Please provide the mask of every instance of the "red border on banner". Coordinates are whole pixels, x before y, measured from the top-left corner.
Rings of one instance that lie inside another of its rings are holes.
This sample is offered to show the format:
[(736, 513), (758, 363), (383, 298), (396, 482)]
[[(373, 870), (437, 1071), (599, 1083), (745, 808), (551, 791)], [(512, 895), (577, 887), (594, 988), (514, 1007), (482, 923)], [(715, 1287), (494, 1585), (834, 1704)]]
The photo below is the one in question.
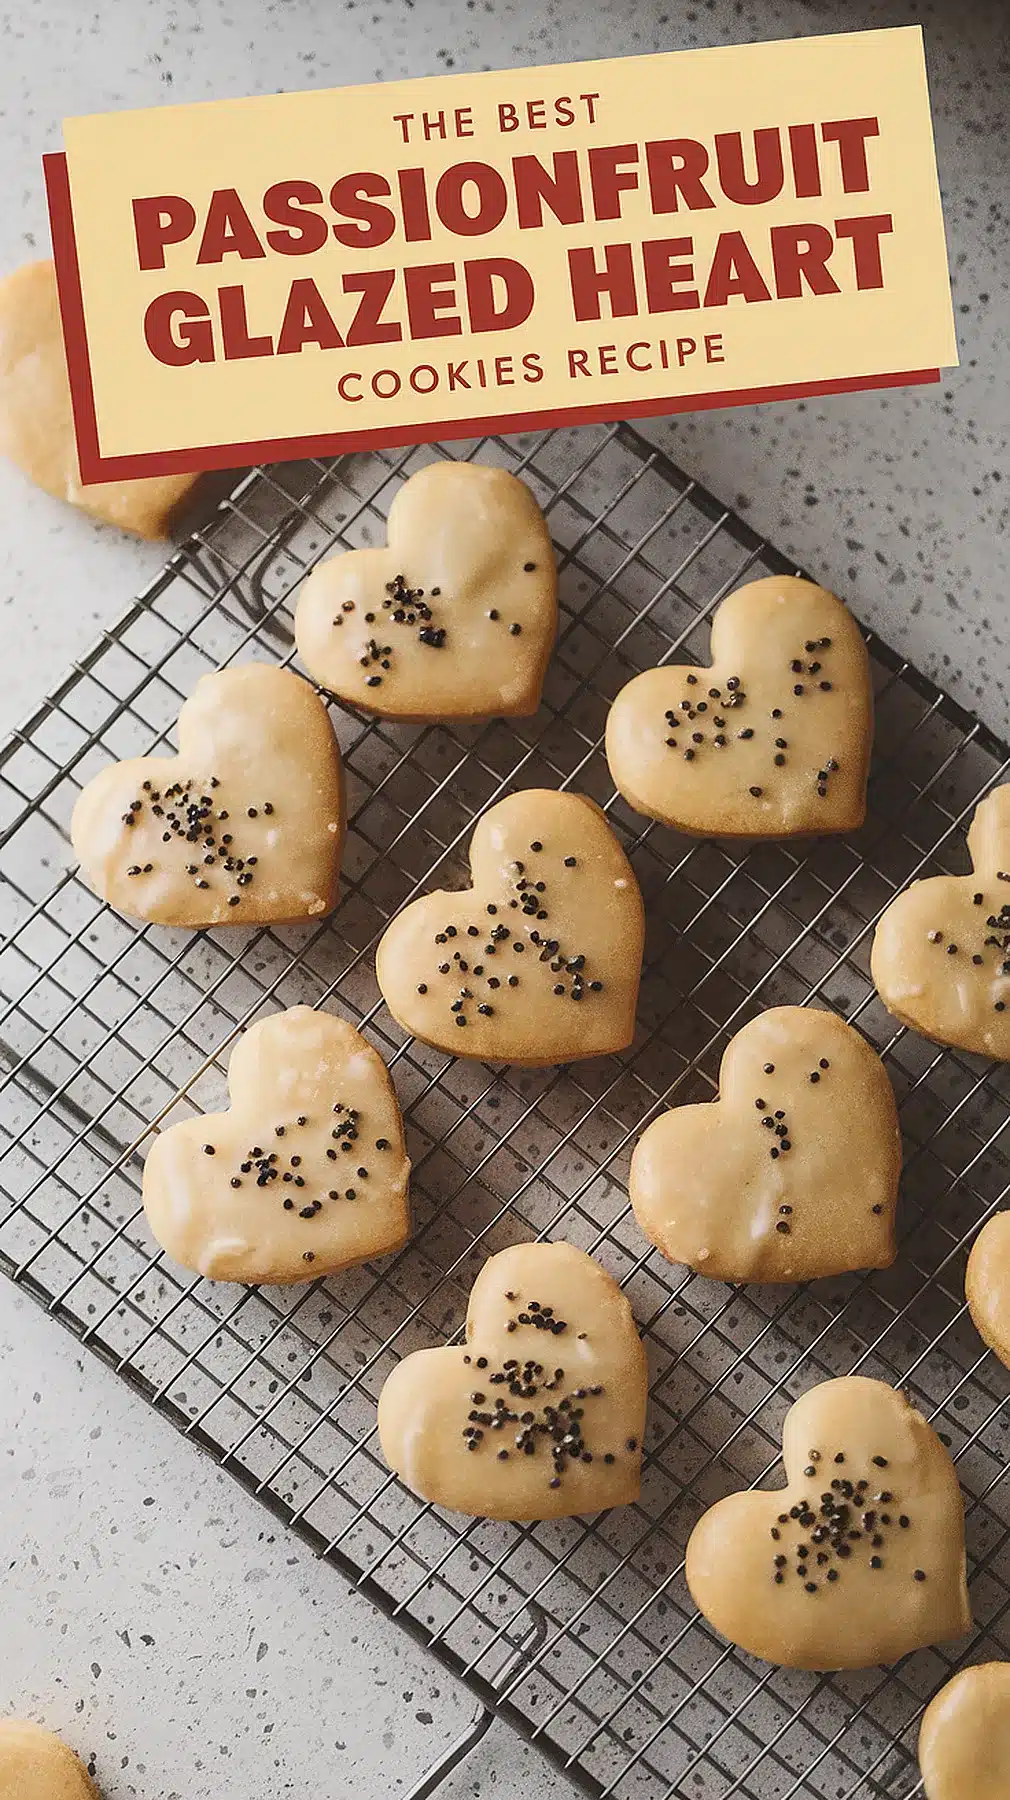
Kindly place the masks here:
[(831, 380), (673, 396), (622, 405), (616, 416), (612, 405), (583, 406), (431, 422), (425, 424), (191, 447), (177, 450), (105, 457), (99, 441), (66, 154), (49, 152), (43, 158), (54, 256), (82, 483), (92, 483), (174, 473), (242, 467), (256, 463), (333, 455), (371, 448), (610, 421), (617, 417), (642, 418), (749, 405), (760, 403), (934, 383), (940, 380), (939, 368)]

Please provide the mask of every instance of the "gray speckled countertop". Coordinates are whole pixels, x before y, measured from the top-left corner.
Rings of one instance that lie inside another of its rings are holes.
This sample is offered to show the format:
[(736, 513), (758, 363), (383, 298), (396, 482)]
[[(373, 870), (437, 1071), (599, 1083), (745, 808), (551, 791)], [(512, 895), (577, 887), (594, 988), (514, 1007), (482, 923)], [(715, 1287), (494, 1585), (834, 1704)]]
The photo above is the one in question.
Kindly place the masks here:
[[(39, 160), (69, 113), (320, 85), (919, 21), (925, 31), (963, 365), (937, 387), (719, 413), (650, 428), (682, 464), (850, 600), (860, 615), (994, 728), (1010, 733), (1010, 610), (1007, 605), (1009, 244), (1007, 205), (1009, 16), (1005, 0), (552, 0), (48, 0), (44, 8), (0, 5), (1, 271), (48, 248)], [(21, 1711), (58, 1727), (95, 1764), (108, 1800), (247, 1800), (251, 1794), (400, 1794), (471, 1715), (470, 1701), (423, 1653), (274, 1526), (267, 1513), (191, 1449), (33, 1306), (0, 1284), (0, 1504), (5, 1522), (4, 1632), (0, 1635), (0, 1712)], [(0, 634), (7, 673), (0, 726), (11, 725), (158, 566), (162, 555), (68, 513), (0, 466)], [(533, 1780), (544, 1798), (570, 1790), (503, 1728), (496, 1728), (443, 1795), (519, 1795)]]

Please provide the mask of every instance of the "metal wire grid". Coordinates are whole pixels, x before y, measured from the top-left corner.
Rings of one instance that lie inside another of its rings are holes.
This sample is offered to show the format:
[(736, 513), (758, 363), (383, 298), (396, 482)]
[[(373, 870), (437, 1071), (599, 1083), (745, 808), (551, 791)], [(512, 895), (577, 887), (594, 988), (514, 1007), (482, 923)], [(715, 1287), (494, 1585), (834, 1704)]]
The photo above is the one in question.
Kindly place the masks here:
[[(858, 836), (800, 846), (693, 843), (631, 814), (613, 794), (600, 746), (608, 702), (632, 672), (660, 661), (705, 656), (711, 610), (739, 582), (789, 565), (628, 426), (254, 471), (14, 736), (0, 757), (3, 845), (0, 1053), (7, 1072), (2, 1120), (0, 1262), (6, 1270), (594, 1794), (639, 1800), (907, 1796), (915, 1789), (914, 1735), (922, 1705), (960, 1662), (950, 1649), (922, 1652), (892, 1670), (819, 1677), (769, 1669), (720, 1642), (694, 1612), (682, 1577), (684, 1543), (696, 1518), (719, 1494), (776, 1476), (781, 1418), (795, 1394), (818, 1379), (857, 1369), (908, 1386), (952, 1448), (966, 1494), (977, 1657), (1010, 1654), (1006, 1373), (981, 1347), (964, 1313), (965, 1246), (1007, 1192), (1007, 1070), (928, 1045), (887, 1018), (867, 976), (871, 924), (893, 892), (918, 873), (966, 867), (962, 830), (980, 796), (1010, 768), (1010, 754), (871, 638), (878, 713), (871, 814)], [(502, 462), (529, 481), (550, 519), (562, 573), (561, 633), (537, 719), (478, 727), (402, 728), (333, 710), (347, 768), (350, 821), (341, 908), (322, 925), (198, 934), (137, 927), (100, 905), (73, 872), (66, 827), (78, 788), (108, 759), (169, 744), (179, 704), (205, 669), (254, 656), (291, 661), (290, 596), (320, 555), (378, 540), (398, 481), (435, 453)], [(668, 1102), (710, 1097), (726, 1039), (762, 1006), (785, 1002), (833, 1006), (884, 1053), (900, 1099), (906, 1147), (901, 1256), (891, 1271), (789, 1288), (729, 1288), (670, 1267), (644, 1244), (625, 1201), (627, 1162), (639, 1129)], [(376, 1449), (374, 1399), (396, 1357), (458, 1329), (472, 1278), (488, 1253), (529, 1235), (565, 1236), (596, 1254), (626, 1287), (650, 1351), (651, 1400), (642, 1499), (612, 1515), (519, 1527), (462, 1520), (420, 1503), (389, 1476)], [(393, 1068), (413, 1160), (414, 1239), (383, 1263), (294, 1290), (235, 1290), (188, 1277), (156, 1252), (139, 1211), (140, 1160), (150, 1130), (222, 1102), (227, 1046), (254, 1016), (307, 999), (359, 1022)], [(507, 789), (569, 784), (601, 801), (630, 853), (646, 898), (649, 938), (637, 1037), (626, 1055), (553, 1070), (498, 1069), (448, 1058), (404, 1037), (377, 995), (370, 953), (387, 917), (416, 891), (461, 878), (473, 818)]]

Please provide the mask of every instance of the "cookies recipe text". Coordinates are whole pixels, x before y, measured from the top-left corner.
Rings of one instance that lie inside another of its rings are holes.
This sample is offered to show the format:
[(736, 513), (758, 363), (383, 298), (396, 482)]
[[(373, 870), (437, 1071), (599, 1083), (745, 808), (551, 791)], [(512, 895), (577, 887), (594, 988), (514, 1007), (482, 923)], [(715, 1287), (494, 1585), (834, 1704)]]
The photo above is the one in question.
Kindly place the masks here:
[(937, 380), (956, 352), (921, 30), (909, 27), (560, 65), (459, 74), (67, 119), (66, 154), (45, 161), (80, 465), (85, 482), (396, 444)]

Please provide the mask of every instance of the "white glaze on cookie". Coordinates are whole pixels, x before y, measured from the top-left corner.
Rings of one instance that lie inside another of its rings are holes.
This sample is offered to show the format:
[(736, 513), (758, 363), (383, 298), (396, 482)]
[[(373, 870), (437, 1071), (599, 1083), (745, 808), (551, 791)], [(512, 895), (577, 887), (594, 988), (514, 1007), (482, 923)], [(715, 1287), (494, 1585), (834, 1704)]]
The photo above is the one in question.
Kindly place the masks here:
[(943, 1687), (924, 1713), (918, 1743), (918, 1754), (926, 1800), (1006, 1800), (1010, 1792), (1010, 1663), (992, 1662), (963, 1669)]
[(144, 1166), (143, 1201), (152, 1233), (173, 1260), (211, 1279), (276, 1284), (312, 1279), (400, 1248), (409, 1232), (407, 1193), (409, 1171), (400, 1112), (389, 1073), (379, 1055), (347, 1021), (301, 1005), (256, 1023), (237, 1041), (229, 1066), (230, 1110), (185, 1120), (159, 1133)]
[(984, 1341), (1006, 1365), (1010, 1368), (1010, 1213), (1001, 1212), (987, 1222), (973, 1244), (968, 1260), (965, 1279), (966, 1297), (972, 1321)]
[(631, 680), (615, 698), (607, 722), (606, 753), (616, 788), (636, 810), (691, 834), (731, 837), (781, 837), (850, 831), (862, 824), (872, 732), (872, 698), (867, 653), (860, 631), (844, 604), (825, 589), (794, 577), (767, 577), (739, 589), (722, 602), (711, 621), (711, 667), (668, 666), (649, 670)]
[(98, 1794), (81, 1761), (59, 1737), (32, 1722), (8, 1718), (0, 1720), (0, 1797), (4, 1800), (98, 1800)]
[(818, 1670), (861, 1668), (895, 1661), (912, 1650), (956, 1638), (970, 1629), (971, 1617), (966, 1585), (963, 1506), (952, 1461), (926, 1420), (893, 1388), (865, 1377), (826, 1381), (806, 1392), (787, 1413), (782, 1437), (787, 1486), (779, 1491), (738, 1493), (721, 1500), (703, 1515), (687, 1543), (686, 1575), (694, 1603), (717, 1630), (746, 1651), (777, 1665)]
[(531, 714), (536, 710), (557, 627), (556, 566), (546, 521), (527, 485), (500, 467), (451, 460), (434, 463), (412, 475), (396, 494), (388, 518), (388, 547), (345, 552), (320, 563), (303, 585), (296, 610), (296, 637), (300, 655), (314, 680), (343, 699), (388, 718), (429, 720)]
[(426, 1042), (459, 1055), (531, 1065), (559, 1063), (621, 1049), (633, 1039), (644, 935), (643, 902), (631, 867), (601, 810), (582, 796), (534, 788), (497, 802), (476, 824), (470, 848), (472, 887), (461, 891), (441, 891), (412, 902), (390, 923), (378, 946), (375, 971), (388, 1008), (404, 1028)]
[(74, 810), (70, 834), (85, 877), (98, 894), (122, 913), (159, 923), (188, 926), (294, 921), (322, 916), (335, 906), (344, 826), (341, 763), (326, 709), (308, 684), (290, 672), (255, 662), (202, 677), (178, 716), (178, 757), (148, 756), (108, 765), (83, 789)]
[(1010, 784), (992, 791), (977, 809), (966, 838), (974, 872), (965, 876), (944, 875), (916, 881), (890, 903), (876, 927), (871, 954), (871, 973), (884, 1004), (895, 1017), (932, 1040), (1002, 1060), (1010, 1060)]
[(0, 450), (37, 486), (100, 520), (150, 539), (166, 536), (173, 517), (199, 478), (189, 473), (83, 485), (80, 476), (54, 266), (50, 260), (23, 265), (0, 283)]
[(814, 1008), (780, 1007), (761, 1013), (732, 1038), (721, 1063), (719, 1098), (712, 1103), (674, 1108), (649, 1125), (633, 1151), (629, 1195), (641, 1228), (672, 1262), (686, 1263), (700, 1273), (727, 1281), (796, 1281), (858, 1269), (887, 1267), (895, 1258), (894, 1215), (901, 1165), (901, 1142), (893, 1091), (882, 1063), (862, 1036), (835, 1015)]
[(581, 1250), (564, 1243), (530, 1243), (505, 1250), (485, 1263), (470, 1293), (465, 1346), (421, 1350), (406, 1357), (385, 1381), (378, 1407), (379, 1438), (388, 1464), (415, 1493), (437, 1504), (476, 1517), (511, 1520), (540, 1519), (588, 1513), (634, 1500), (638, 1495), (647, 1388), (646, 1359), (628, 1301), (610, 1275)]

